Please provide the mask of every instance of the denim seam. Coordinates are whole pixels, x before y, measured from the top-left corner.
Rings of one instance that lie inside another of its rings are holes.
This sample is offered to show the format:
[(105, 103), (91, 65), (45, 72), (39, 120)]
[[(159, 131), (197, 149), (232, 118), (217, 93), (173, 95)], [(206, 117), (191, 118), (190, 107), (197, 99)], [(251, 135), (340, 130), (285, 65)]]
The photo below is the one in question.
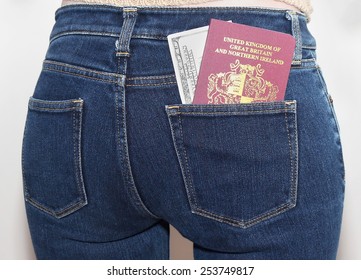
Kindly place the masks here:
[(49, 43), (51, 43), (57, 39), (64, 36), (75, 35), (87, 35), (94, 36), (113, 37), (118, 37), (117, 33), (105, 32), (90, 31), (84, 30), (73, 30), (71, 31), (65, 31), (57, 33), (53, 35), (52, 36), (49, 41)]
[(192, 212), (193, 210), (193, 204), (191, 203), (192, 199), (192, 194), (189, 189), (188, 186), (187, 181), (187, 177), (186, 172), (182, 163), (181, 156), (181, 154), (178, 148), (177, 142), (173, 125), (173, 123), (171, 120), (172, 114), (171, 116), (169, 110), (165, 109), (167, 110), (168, 120), (170, 126), (173, 143), (177, 155), (178, 163), (179, 161), (179, 166), (181, 170), (182, 176), (184, 183), (185, 188), (188, 199), (188, 202)]
[[(152, 217), (158, 219), (160, 218), (151, 212), (150, 212), (141, 199), (137, 190), (135, 187), (130, 164), (129, 153), (127, 142), (126, 128), (125, 119), (121, 122), (120, 120), (119, 107), (119, 95), (122, 94), (120, 90), (119, 94), (116, 94), (115, 100), (116, 104), (116, 115), (117, 129), (116, 127), (117, 135), (117, 140), (118, 150), (120, 151), (124, 151), (126, 159), (125, 157), (124, 161), (127, 163), (124, 163), (128, 166), (124, 169), (128, 169), (125, 172), (126, 174), (124, 179), (128, 186), (130, 185), (131, 187), (131, 193), (133, 193), (134, 194), (130, 197), (133, 198), (135, 194), (136, 200), (134, 205), (139, 206), (140, 203), (140, 205), (142, 210), (143, 210)], [(125, 140), (123, 146), (121, 143), (121, 137), (122, 139), (121, 130), (123, 126), (124, 134), (125, 134), (124, 138)], [(123, 111), (124, 111), (125, 103), (126, 102), (122, 102), (121, 106)], [(125, 111), (123, 114), (123, 118), (126, 118), (125, 117)], [(124, 123), (124, 126), (121, 125), (121, 123)]]
[[(191, 175), (189, 165), (189, 161), (186, 150), (187, 149), (183, 148), (183, 154), (185, 162), (186, 174), (187, 178), (186, 181), (188, 183), (184, 186), (187, 188), (187, 193), (189, 193), (190, 203), (192, 211), (194, 207), (199, 208), (198, 207), (198, 205), (194, 189), (193, 185), (193, 181)], [(184, 138), (182, 122), (180, 115), (178, 115), (178, 119), (180, 132), (180, 139), (182, 139), (182, 144)], [(184, 145), (181, 146), (184, 147)], [(189, 188), (188, 186), (189, 183)]]
[(294, 206), (288, 202), (281, 205), (275, 209), (271, 211), (269, 211), (263, 214), (256, 218), (254, 218), (248, 221), (241, 221), (225, 216), (221, 216), (208, 211), (201, 208), (197, 208), (196, 211), (191, 211), (195, 214), (199, 214), (198, 215), (216, 220), (220, 222), (226, 223), (230, 225), (240, 227), (245, 229), (266, 220), (276, 216), (292, 208)]
[[(54, 61), (46, 60), (44, 62), (43, 71), (58, 72), (71, 75), (93, 80), (99, 81), (107, 83), (117, 84), (119, 82), (119, 78), (124, 79), (124, 75), (120, 74), (104, 72), (93, 70), (88, 68), (80, 67), (72, 65)], [(162, 76), (157, 75), (157, 76), (133, 77), (127, 78), (125, 79), (132, 81), (137, 81), (152, 80), (152, 79), (156, 80), (160, 80), (174, 77), (174, 75), (166, 75)], [(176, 84), (176, 81), (172, 82), (157, 83), (137, 84), (127, 84), (127, 86), (158, 86), (165, 85)], [(66, 70), (67, 68), (76, 71), (82, 71), (90, 75), (86, 75), (77, 73)], [(106, 76), (103, 78), (99, 78), (92, 76), (92, 74), (102, 76)], [(61, 69), (52, 68), (51, 65), (55, 65)], [(109, 79), (104, 79), (105, 77), (109, 77)]]
[(31, 111), (32, 109), (40, 111), (58, 111), (62, 112), (77, 111), (78, 108), (71, 107), (69, 108), (48, 108), (33, 106), (30, 107)]
[(127, 77), (127, 80), (143, 80), (160, 79), (171, 78), (175, 78), (175, 75), (171, 74), (169, 75), (155, 76), (151, 76), (135, 77)]
[(21, 160), (22, 164), (22, 171), (23, 183), (24, 197), (25, 201), (27, 200), (28, 192), (28, 190), (25, 178), (25, 174), (24, 163), (25, 165), (24, 156), (24, 152), (25, 154), (24, 147), (24, 140), (26, 136), (28, 128), (28, 123), (26, 120), (25, 124), (23, 137), (22, 142), (23, 143), (22, 146)]
[(45, 100), (35, 99), (34, 97), (30, 97), (28, 104), (28, 106), (29, 110), (48, 111), (58, 111), (62, 112), (77, 111), (82, 109), (83, 104), (83, 100), (79, 98), (80, 99), (66, 100), (59, 101)]
[(258, 110), (254, 111), (234, 112), (190, 112), (176, 112), (171, 114), (176, 115), (222, 115), (226, 116), (235, 115), (251, 115), (255, 113), (261, 113), (259, 114), (268, 113), (277, 113), (290, 112), (294, 112), (294, 109), (290, 109), (282, 108), (284, 109), (274, 110)]
[(162, 35), (143, 34), (134, 34), (133, 33), (132, 38), (137, 39), (143, 39), (158, 40), (167, 41), (167, 37)]
[[(80, 194), (82, 199), (80, 200), (83, 202), (83, 206), (87, 205), (88, 203), (87, 198), (82, 171), (81, 157), (81, 143), (82, 125), (82, 121), (83, 111), (81, 110), (75, 110), (77, 111), (73, 111), (73, 127), (74, 131), (78, 130), (77, 134), (75, 133), (73, 134), (74, 148), (74, 161), (76, 172), (76, 180), (79, 194)], [(76, 118), (76, 114), (80, 114), (78, 118)]]
[[(118, 83), (118, 79), (116, 80), (112, 80), (110, 79), (108, 80), (100, 78), (93, 77), (93, 76), (76, 73), (64, 70), (56, 69), (50, 67), (44, 66), (42, 70), (52, 72), (57, 72), (80, 77), (97, 81), (116, 84)], [(176, 82), (168, 82), (166, 83), (142, 84), (127, 84), (127, 86), (133, 86), (133, 87), (137, 86), (141, 87), (142, 86), (158, 86), (165, 85), (176, 84)], [(302, 66), (297, 66), (295, 67), (290, 68), (293, 69), (309, 69), (320, 68), (317, 66), (308, 66), (310, 67)], [(144, 78), (139, 77), (132, 79), (133, 78), (128, 78), (126, 79), (133, 80), (144, 80), (148, 78)], [(83, 72), (84, 71), (87, 71), (91, 73), (98, 74), (98, 72), (88, 69), (84, 68)], [(104, 73), (109, 76), (114, 75), (114, 78), (116, 74), (108, 73)], [(76, 67), (70, 66), (65, 66), (67, 67), (76, 69)], [(155, 76), (154, 79), (158, 79), (158, 76)], [(153, 79), (153, 77), (149, 77), (149, 79)], [(119, 76), (117, 77), (121, 76), (123, 75), (117, 75)]]
[[(290, 192), (291, 198), (291, 202), (290, 200), (291, 205), (289, 206), (295, 206), (295, 202), (296, 197), (295, 186), (296, 181), (295, 174), (295, 163), (293, 159), (292, 146), (293, 146), (291, 142), (290, 130), (288, 122), (289, 121), (288, 118), (287, 112), (285, 112), (285, 120), (288, 138), (289, 150), (290, 157), (291, 171), (291, 182), (290, 180), (291, 187)], [(295, 119), (296, 119), (295, 115), (294, 118)], [(296, 131), (296, 126), (295, 129)]]
[(44, 212), (49, 214), (54, 217), (59, 219), (69, 215), (75, 212), (80, 209), (88, 203), (84, 203), (84, 200), (80, 199), (78, 199), (72, 202), (68, 205), (57, 211), (54, 211), (43, 205), (44, 204), (39, 203), (35, 200), (29, 196), (26, 199), (27, 203), (28, 202), (36, 208), (43, 211)]
[[(157, 215), (153, 214), (145, 205), (136, 187), (130, 162), (128, 142), (126, 118), (126, 97), (124, 85), (126, 79), (122, 79), (121, 84), (118, 83), (119, 91), (116, 95), (116, 101), (117, 131), (118, 135), (117, 139), (118, 145), (118, 150), (124, 152), (124, 159), (121, 154), (121, 159), (125, 165), (121, 168), (124, 172), (124, 179), (127, 188), (129, 188), (131, 198), (137, 208), (151, 217), (157, 219), (161, 219)], [(121, 33), (119, 37), (116, 52), (129, 52), (129, 46), (132, 32), (135, 24), (136, 16), (136, 9), (124, 9), (123, 17), (124, 19)], [(126, 74), (127, 62), (127, 56), (122, 56), (116, 55), (118, 64), (118, 71), (124, 78)], [(122, 115), (119, 114), (119, 104), (122, 109)], [(121, 105), (119, 102), (119, 97), (122, 96)], [(122, 137), (121, 129), (124, 132)], [(124, 143), (120, 143), (122, 138)], [(123, 65), (123, 70), (120, 66)]]
[[(119, 77), (123, 78), (123, 76), (119, 74), (98, 71), (87, 68), (72, 65), (64, 63), (47, 60), (45, 60), (43, 64), (43, 70), (46, 71), (50, 71), (63, 73), (75, 76), (77, 76), (89, 79), (103, 82), (108, 83), (117, 83)], [(83, 72), (84, 73), (79, 73), (79, 72)]]
[[(59, 101), (53, 100), (55, 101), (51, 100), (43, 100), (37, 99), (33, 101), (30, 102), (35, 103), (39, 103), (52, 104), (56, 103), (61, 104), (74, 103), (79, 104), (77, 103), (82, 103), (82, 100), (80, 99), (65, 100)], [(69, 108), (76, 108), (79, 106), (73, 105), (73, 107), (66, 107)]]
[(125, 95), (125, 91), (124, 94), (122, 105), (123, 115), (124, 141), (123, 150), (125, 153), (125, 161), (127, 166), (127, 170), (128, 176), (127, 174), (128, 180), (129, 186), (130, 186), (136, 198), (136, 204), (141, 206), (142, 209), (153, 218), (160, 219), (157, 215), (153, 214), (145, 205), (142, 199), (141, 198), (137, 188), (135, 185), (135, 181), (134, 181), (132, 169), (130, 164), (129, 151), (128, 142), (127, 129), (126, 120)]
[[(67, 31), (59, 32), (55, 34), (50, 38), (49, 43), (51, 43), (57, 39), (64, 36), (75, 35), (81, 35), (98, 36), (107, 37), (118, 38), (118, 34), (117, 33), (107, 32), (91, 31), (85, 30), (73, 30), (71, 31)], [(166, 36), (159, 34), (144, 34), (140, 33), (138, 34), (132, 34), (131, 38), (134, 39), (143, 39), (158, 40), (167, 41), (167, 36)], [(302, 49), (308, 49), (315, 50), (317, 46), (309, 45), (302, 45)]]
[(107, 83), (117, 83), (112, 81), (96, 78), (80, 74), (73, 73), (68, 71), (59, 70), (55, 69), (52, 69), (44, 67), (43, 70), (51, 72), (57, 72), (66, 74), (74, 76), (80, 77), (97, 81), (99, 81)]
[(322, 87), (323, 94), (327, 100), (328, 105), (331, 112), (331, 117), (333, 120), (335, 124), (335, 131), (337, 136), (337, 140), (336, 141), (338, 146), (341, 151), (339, 156), (339, 160), (342, 167), (342, 178), (344, 182), (344, 186), (345, 185), (346, 177), (346, 173), (344, 161), (343, 159), (342, 148), (340, 133), (340, 129), (336, 114), (333, 103), (333, 100), (331, 103), (331, 96), (328, 91), (327, 86), (323, 77), (320, 67), (319, 66), (316, 70)]
[(168, 82), (166, 83), (162, 83), (146, 84), (126, 84), (127, 87), (138, 87), (153, 86), (158, 86), (167, 85), (176, 84), (176, 82)]
[[(80, 30), (73, 30), (71, 31), (65, 31), (59, 32), (55, 34), (50, 38), (49, 43), (51, 43), (56, 40), (62, 37), (67, 36), (75, 35), (96, 36), (105, 37), (118, 38), (118, 34), (110, 32), (100, 32), (96, 31)], [(153, 34), (155, 35), (149, 34), (134, 34), (130, 37), (133, 39), (142, 39), (159, 40), (166, 41), (167, 37), (163, 35), (159, 34)]]
[(327, 86), (323, 77), (320, 67), (316, 67), (318, 68), (316, 69), (322, 88), (323, 93), (327, 100), (329, 107), (331, 111), (332, 118), (334, 119), (336, 126), (336, 131), (339, 135), (340, 130), (338, 122), (336, 116), (335, 112), (334, 107), (330, 100), (330, 95), (328, 91)]
[(54, 65), (61, 66), (65, 68), (69, 68), (74, 69), (81, 71), (88, 72), (102, 76), (102, 75), (107, 76), (115, 77), (116, 78), (122, 75), (120, 75), (120, 74), (108, 72), (94, 70), (89, 68), (83, 67), (78, 66), (66, 63), (50, 60), (44, 60), (44, 64), (45, 66), (49, 64), (50, 65)]
[(293, 196), (294, 194), (293, 201), (293, 206), (296, 206), (297, 201), (298, 183), (298, 166), (299, 156), (298, 137), (297, 117), (297, 106), (295, 110), (296, 110), (293, 121), (294, 125), (294, 147), (295, 145), (294, 149), (295, 153), (293, 162), (294, 168), (294, 181)]
[[(276, 109), (272, 109), (270, 110), (275, 110), (279, 109), (284, 110), (288, 110), (287, 105), (291, 104), (295, 104), (295, 100), (286, 100), (284, 101), (265, 102), (251, 103), (231, 104), (189, 104), (171, 105), (167, 105), (167, 109), (172, 109), (181, 110), (182, 107), (188, 107), (192, 109), (192, 110), (197, 109), (207, 108), (210, 106), (217, 108), (216, 107), (224, 108), (226, 106), (238, 106), (240, 105), (245, 108), (248, 107), (253, 108), (257, 103), (257, 107), (269, 107), (271, 102), (273, 105), (271, 106), (275, 106), (279, 107)], [(179, 112), (182, 113), (184, 112)]]
[(316, 65), (314, 66), (293, 66), (292, 65), (291, 70), (295, 69), (293, 70), (311, 69), (315, 69), (320, 68)]
[(170, 85), (176, 84), (175, 75), (173, 74), (170, 74), (166, 75), (161, 75), (137, 77), (127, 77), (125, 82), (126, 86), (135, 87), (155, 86)]

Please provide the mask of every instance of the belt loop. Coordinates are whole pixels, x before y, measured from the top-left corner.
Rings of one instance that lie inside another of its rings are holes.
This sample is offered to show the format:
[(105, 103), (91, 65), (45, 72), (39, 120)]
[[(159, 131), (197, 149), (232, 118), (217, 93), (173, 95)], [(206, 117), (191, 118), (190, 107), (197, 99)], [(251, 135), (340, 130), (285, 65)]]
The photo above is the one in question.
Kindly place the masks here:
[(124, 8), (123, 9), (123, 24), (118, 42), (117, 43), (117, 51), (116, 55), (118, 56), (125, 57), (129, 57), (130, 55), (130, 43), (131, 37), (133, 32), (137, 17), (137, 8), (133, 7), (126, 7)]
[(292, 27), (292, 34), (296, 41), (296, 46), (293, 59), (292, 65), (301, 65), (302, 55), (302, 34), (301, 34), (299, 18), (296, 12), (294, 11), (287, 11), (286, 18), (291, 21)]

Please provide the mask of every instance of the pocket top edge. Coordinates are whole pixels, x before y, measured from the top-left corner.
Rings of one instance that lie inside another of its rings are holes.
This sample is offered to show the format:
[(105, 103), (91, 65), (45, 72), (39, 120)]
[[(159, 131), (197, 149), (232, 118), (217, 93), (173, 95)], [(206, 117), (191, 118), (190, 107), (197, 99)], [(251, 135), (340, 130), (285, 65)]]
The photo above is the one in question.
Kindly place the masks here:
[(219, 114), (228, 115), (233, 115), (255, 113), (282, 113), (287, 112), (294, 113), (296, 112), (297, 100), (284, 100), (286, 101), (266, 102), (251, 103), (231, 104), (182, 104), (166, 105), (165, 107), (168, 114), (171, 115), (185, 114), (186, 115), (194, 114), (195, 115), (199, 114), (204, 115), (210, 114), (215, 115)]
[(84, 100), (80, 98), (76, 99), (64, 100), (57, 101), (59, 100), (45, 100), (39, 99), (32, 97), (29, 98), (29, 104), (28, 102), (29, 109), (36, 110), (43, 110), (60, 111), (65, 110), (63, 111), (72, 110), (78, 110), (82, 108), (84, 101)]

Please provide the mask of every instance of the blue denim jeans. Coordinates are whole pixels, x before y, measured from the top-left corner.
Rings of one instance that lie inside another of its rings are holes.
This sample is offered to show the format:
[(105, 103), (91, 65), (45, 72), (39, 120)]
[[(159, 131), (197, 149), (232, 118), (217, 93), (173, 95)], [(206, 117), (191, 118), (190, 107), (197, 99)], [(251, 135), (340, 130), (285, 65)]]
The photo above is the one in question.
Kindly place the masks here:
[[(344, 169), (339, 133), (332, 102), (316, 61), (315, 42), (307, 27), (305, 15), (289, 11), (254, 8), (206, 8), (116, 7), (96, 5), (74, 5), (60, 8), (56, 13), (56, 22), (51, 34), (49, 47), (34, 94), (30, 97), (23, 143), (23, 176), (27, 215), (34, 248), (39, 259), (167, 259), (169, 255), (169, 223), (178, 229), (182, 235), (194, 242), (194, 259), (335, 259), (338, 247), (344, 196)], [(208, 25), (211, 17), (292, 34), (297, 43), (285, 99), (281, 102), (228, 105), (199, 105), (181, 104), (167, 41), (168, 34)]]

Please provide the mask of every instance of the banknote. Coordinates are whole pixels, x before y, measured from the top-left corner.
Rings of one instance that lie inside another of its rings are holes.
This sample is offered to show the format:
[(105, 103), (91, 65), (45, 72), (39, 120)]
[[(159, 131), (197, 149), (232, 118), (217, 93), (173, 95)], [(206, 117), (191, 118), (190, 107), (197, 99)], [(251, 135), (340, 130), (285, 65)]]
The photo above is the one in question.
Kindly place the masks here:
[(168, 37), (168, 41), (173, 64), (180, 95), (183, 104), (191, 104), (193, 99), (202, 58), (209, 26), (205, 26), (199, 28), (187, 30), (187, 31), (171, 34)]

